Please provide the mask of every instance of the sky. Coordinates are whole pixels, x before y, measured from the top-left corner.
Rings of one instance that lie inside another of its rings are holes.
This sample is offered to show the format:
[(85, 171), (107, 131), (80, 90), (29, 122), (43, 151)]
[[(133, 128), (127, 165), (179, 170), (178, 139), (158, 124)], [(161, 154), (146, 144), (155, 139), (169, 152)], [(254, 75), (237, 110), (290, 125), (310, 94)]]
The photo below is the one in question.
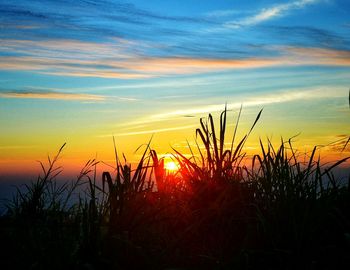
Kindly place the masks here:
[(212, 113), (216, 118), (227, 104), (229, 111), (229, 132), (233, 131), (239, 108), (243, 106), (239, 129), (239, 136), (247, 132), (261, 108), (264, 112), (247, 144), (247, 151), (259, 152), (259, 138), (276, 142), (298, 135), (293, 140), (298, 150), (305, 153), (315, 145), (326, 145), (333, 142), (338, 143), (322, 148), (323, 154), (328, 157), (349, 155), (349, 149), (340, 150), (350, 134), (349, 96), (350, 78), (350, 2), (346, 0), (319, 0), (203, 1), (195, 0), (117, 1), (111, 0), (93, 1), (44, 0), (12, 1), (0, 0), (0, 182), (11, 176), (28, 176), (41, 171), (37, 160), (45, 161), (47, 155), (53, 156), (63, 143), (68, 143), (60, 161), (66, 171), (77, 174), (88, 159), (95, 158), (113, 164), (114, 153), (112, 136), (114, 135), (119, 153), (123, 151), (130, 161), (136, 160), (141, 151), (134, 152), (139, 146), (148, 142), (152, 136), (152, 148), (165, 155), (175, 149), (186, 152), (187, 141), (193, 142), (200, 118)]

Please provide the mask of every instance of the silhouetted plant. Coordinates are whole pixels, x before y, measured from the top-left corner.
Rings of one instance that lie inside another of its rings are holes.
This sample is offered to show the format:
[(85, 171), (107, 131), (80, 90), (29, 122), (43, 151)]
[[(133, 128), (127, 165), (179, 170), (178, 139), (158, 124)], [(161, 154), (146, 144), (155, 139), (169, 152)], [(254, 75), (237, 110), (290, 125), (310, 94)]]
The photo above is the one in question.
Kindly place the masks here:
[[(260, 139), (260, 153), (249, 159), (244, 151), (245, 144), (261, 115), (261, 110), (247, 133), (239, 141), (236, 136), (242, 107), (239, 112), (229, 147), (226, 147), (225, 139), (227, 131), (227, 108), (220, 115), (219, 130), (215, 130), (214, 119), (211, 114), (206, 119), (200, 119), (200, 128), (196, 129), (196, 150), (189, 145), (190, 158), (174, 148), (174, 158), (179, 164), (179, 172), (169, 173), (164, 169), (164, 158), (159, 158), (156, 151), (151, 148), (151, 141), (147, 144), (134, 170), (124, 156), (121, 162), (114, 142), (116, 164), (113, 172), (103, 172), (101, 179), (96, 174), (98, 162), (94, 159), (87, 162), (75, 181), (59, 184), (54, 180), (62, 170), (56, 164), (65, 144), (60, 148), (57, 155), (49, 161), (47, 169), (41, 162), (43, 174), (34, 182), (25, 186), (8, 206), (9, 211), (1, 220), (1, 225), (8, 230), (3, 236), (10, 247), (4, 258), (15, 261), (14, 265), (22, 268), (30, 266), (34, 269), (51, 268), (77, 268), (134, 269), (138, 268), (163, 269), (170, 267), (180, 267), (188, 269), (253, 269), (257, 268), (282, 269), (320, 269), (333, 267), (350, 266), (349, 256), (350, 252), (350, 200), (349, 183), (339, 183), (332, 171), (349, 159), (344, 158), (331, 165), (322, 165), (316, 147), (310, 152), (306, 162), (302, 161), (291, 140), (281, 142), (279, 147), (275, 148), (269, 139), (265, 145)], [(63, 255), (67, 260), (59, 260)]]

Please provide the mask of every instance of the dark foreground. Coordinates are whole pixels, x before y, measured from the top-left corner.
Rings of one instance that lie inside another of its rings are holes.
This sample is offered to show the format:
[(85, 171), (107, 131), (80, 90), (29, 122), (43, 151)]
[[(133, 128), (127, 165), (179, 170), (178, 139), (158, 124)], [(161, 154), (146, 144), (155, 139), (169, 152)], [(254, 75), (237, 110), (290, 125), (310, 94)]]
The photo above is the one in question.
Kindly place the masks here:
[[(44, 166), (42, 175), (8, 204), (8, 212), (0, 219), (1, 269), (312, 269), (350, 269), (350, 188), (348, 183), (339, 183), (331, 171), (347, 159), (342, 160), (332, 165), (322, 166), (316, 157), (317, 149), (307, 154), (307, 161), (301, 163), (290, 142), (282, 142), (277, 150), (268, 142), (266, 146), (261, 145), (261, 154), (254, 156), (249, 167), (244, 166), (245, 156), (242, 149), (248, 135), (226, 150), (224, 142), (226, 125), (226, 110), (221, 115), (219, 138), (215, 134), (214, 125), (210, 115), (207, 123), (201, 120), (201, 127), (196, 132), (204, 148), (189, 159), (174, 149), (180, 168), (176, 174), (170, 174), (165, 171), (163, 162), (148, 145), (137, 167), (133, 169), (117, 157), (116, 169), (112, 174), (104, 173), (100, 179), (94, 174), (97, 163), (93, 160), (88, 162), (74, 182), (58, 186), (55, 179), (59, 171), (56, 167), (57, 156)], [(85, 190), (77, 195), (77, 190)]]

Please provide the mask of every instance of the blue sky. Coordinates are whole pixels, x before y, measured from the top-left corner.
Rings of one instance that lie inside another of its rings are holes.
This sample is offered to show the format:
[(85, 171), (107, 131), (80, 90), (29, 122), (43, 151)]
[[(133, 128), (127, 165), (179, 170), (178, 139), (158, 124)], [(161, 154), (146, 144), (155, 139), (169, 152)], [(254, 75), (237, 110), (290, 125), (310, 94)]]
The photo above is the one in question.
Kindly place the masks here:
[(235, 112), (242, 103), (244, 108), (243, 128), (248, 127), (257, 112), (264, 107), (264, 119), (257, 136), (291, 136), (302, 131), (301, 145), (321, 144), (345, 137), (350, 132), (347, 108), (347, 98), (350, 82), (350, 2), (345, 0), (234, 1), (73, 1), (59, 0), (4, 1), (0, 5), (0, 123), (2, 131), (0, 135), (0, 169), (6, 170), (20, 160), (28, 163), (67, 141), (69, 146), (67, 158), (80, 160), (99, 152), (101, 156), (110, 151), (110, 138), (114, 133), (124, 151), (130, 152), (153, 135), (164, 153), (172, 144), (180, 146), (184, 138), (191, 137), (199, 118), (210, 112), (220, 112), (226, 103)]

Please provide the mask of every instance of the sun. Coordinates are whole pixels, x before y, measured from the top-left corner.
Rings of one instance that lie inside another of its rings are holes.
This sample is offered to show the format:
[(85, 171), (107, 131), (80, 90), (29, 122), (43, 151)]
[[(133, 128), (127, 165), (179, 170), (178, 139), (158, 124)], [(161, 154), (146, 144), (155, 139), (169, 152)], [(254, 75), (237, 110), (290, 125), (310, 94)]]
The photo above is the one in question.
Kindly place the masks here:
[(171, 161), (167, 161), (164, 166), (166, 170), (173, 172), (179, 169), (177, 164), (175, 162)]

